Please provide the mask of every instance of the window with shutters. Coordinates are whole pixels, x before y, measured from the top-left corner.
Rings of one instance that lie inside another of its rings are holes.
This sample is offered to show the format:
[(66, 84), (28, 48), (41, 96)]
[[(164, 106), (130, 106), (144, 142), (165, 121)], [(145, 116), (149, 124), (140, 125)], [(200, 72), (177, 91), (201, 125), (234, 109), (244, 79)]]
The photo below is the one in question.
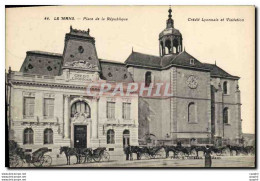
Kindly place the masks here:
[(48, 128), (44, 130), (44, 144), (53, 144), (53, 133), (52, 129)]
[(52, 98), (45, 98), (44, 101), (44, 117), (47, 118), (53, 118), (54, 116), (54, 99)]
[(110, 119), (115, 119), (115, 102), (107, 102), (107, 118)]
[(34, 138), (34, 133), (32, 129), (30, 128), (26, 128), (24, 131), (23, 143), (26, 144), (33, 144), (34, 143), (33, 138), (34, 140), (33, 136)]
[(24, 100), (24, 117), (26, 118), (30, 118), (34, 117), (34, 112), (35, 102), (35, 98), (33, 97), (25, 97)]
[(125, 103), (124, 101), (123, 105), (123, 109), (122, 107), (123, 112), (122, 117), (124, 119), (130, 119), (131, 107), (131, 103)]

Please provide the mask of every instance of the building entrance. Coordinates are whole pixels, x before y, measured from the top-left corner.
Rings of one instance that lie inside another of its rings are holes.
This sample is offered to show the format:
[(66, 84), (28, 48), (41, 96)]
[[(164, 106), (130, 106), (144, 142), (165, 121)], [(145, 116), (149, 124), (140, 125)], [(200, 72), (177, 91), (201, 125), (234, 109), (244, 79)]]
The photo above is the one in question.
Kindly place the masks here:
[(87, 126), (85, 125), (74, 125), (74, 147), (77, 148), (86, 148), (87, 146)]

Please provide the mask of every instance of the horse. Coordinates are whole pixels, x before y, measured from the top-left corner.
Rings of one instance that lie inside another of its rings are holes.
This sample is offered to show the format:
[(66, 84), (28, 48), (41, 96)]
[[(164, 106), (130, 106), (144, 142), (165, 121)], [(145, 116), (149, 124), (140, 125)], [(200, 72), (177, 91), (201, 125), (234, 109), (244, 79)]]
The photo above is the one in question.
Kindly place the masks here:
[(66, 156), (67, 161), (67, 165), (70, 165), (70, 157), (74, 155), (75, 157), (76, 155), (77, 160), (76, 164), (77, 162), (77, 164), (80, 163), (80, 157), (79, 150), (76, 148), (72, 148), (65, 146), (61, 147), (60, 148), (60, 154), (62, 154), (64, 152)]
[(165, 145), (163, 147), (165, 151), (166, 155), (166, 159), (167, 158), (169, 157), (169, 153), (172, 152), (174, 153), (174, 156), (176, 151), (175, 146), (171, 146)]
[(227, 149), (228, 147), (230, 151), (230, 156), (233, 156), (233, 151), (237, 152), (236, 153), (237, 156), (239, 153), (240, 150), (241, 152), (241, 148), (239, 146), (235, 146), (227, 145)]
[(248, 146), (244, 147), (244, 146), (240, 148), (240, 152), (247, 155), (249, 154), (253, 154), (254, 148), (253, 146)]

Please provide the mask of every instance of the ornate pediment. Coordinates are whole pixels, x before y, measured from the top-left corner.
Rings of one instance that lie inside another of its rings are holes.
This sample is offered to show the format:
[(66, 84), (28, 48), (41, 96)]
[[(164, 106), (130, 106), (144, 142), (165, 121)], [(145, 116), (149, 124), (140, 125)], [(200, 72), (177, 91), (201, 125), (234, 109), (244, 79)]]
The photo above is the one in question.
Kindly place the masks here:
[(85, 60), (78, 60), (80, 61), (66, 62), (64, 66), (67, 67), (78, 68), (90, 70), (98, 70), (98, 66), (90, 63)]
[(78, 113), (74, 114), (74, 117), (72, 118), (72, 122), (88, 122), (88, 119), (90, 119), (90, 115), (87, 113)]

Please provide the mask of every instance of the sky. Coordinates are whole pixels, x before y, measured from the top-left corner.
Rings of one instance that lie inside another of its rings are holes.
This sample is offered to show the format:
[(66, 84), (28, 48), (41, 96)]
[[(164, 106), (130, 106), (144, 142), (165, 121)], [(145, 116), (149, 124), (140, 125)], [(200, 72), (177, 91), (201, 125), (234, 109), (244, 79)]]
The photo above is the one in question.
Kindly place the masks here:
[[(63, 53), (65, 34), (69, 32), (70, 25), (77, 29), (85, 30), (90, 29), (90, 35), (95, 37), (97, 53), (99, 58), (124, 62), (133, 50), (137, 52), (145, 53), (155, 55), (159, 55), (159, 34), (166, 26), (166, 22), (168, 14), (168, 6), (57, 6), (52, 7), (22, 8), (14, 8), (6, 10), (6, 70), (10, 65), (13, 70), (19, 71), (26, 55), (26, 51), (37, 50), (58, 53)], [(254, 133), (255, 113), (255, 23), (254, 15), (255, 11), (254, 6), (173, 6), (172, 11), (175, 28), (180, 30), (182, 34), (185, 50), (197, 59), (204, 63), (216, 63), (220, 67), (229, 73), (241, 77), (239, 84), (241, 92), (242, 111), (241, 115), (243, 120), (242, 125), (242, 129), (244, 133)], [(128, 21), (107, 21), (108, 17), (115, 18), (119, 17)], [(61, 17), (74, 17), (75, 20), (61, 20)], [(227, 18), (236, 18), (244, 21), (227, 21)], [(218, 21), (202, 21), (202, 19), (218, 19)], [(201, 21), (190, 21), (199, 17)]]

